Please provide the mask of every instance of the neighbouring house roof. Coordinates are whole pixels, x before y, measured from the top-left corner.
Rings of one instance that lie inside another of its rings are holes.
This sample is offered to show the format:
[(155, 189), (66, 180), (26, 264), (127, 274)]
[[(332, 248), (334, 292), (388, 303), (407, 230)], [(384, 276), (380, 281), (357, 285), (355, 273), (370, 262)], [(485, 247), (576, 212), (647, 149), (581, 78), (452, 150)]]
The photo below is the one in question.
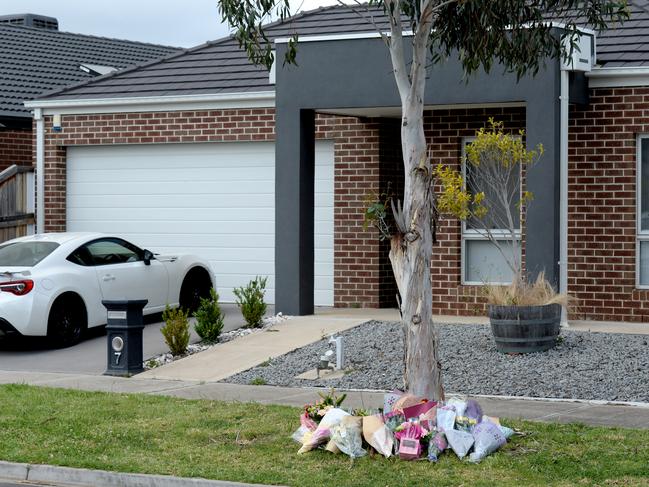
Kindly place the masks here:
[[(268, 71), (263, 67), (253, 65), (234, 38), (226, 37), (138, 67), (106, 75), (93, 81), (45, 95), (42, 100), (70, 100), (199, 95), (271, 91), (275, 88), (269, 83)], [(376, 32), (376, 24), (382, 29), (389, 30), (387, 19), (380, 8), (374, 6), (368, 13), (364, 6), (344, 6), (336, 5), (302, 13), (282, 23), (278, 22), (267, 26), (266, 32), (270, 40), (289, 37), (297, 33), (299, 37)], [(601, 66), (612, 67), (649, 66), (649, 0), (634, 0), (631, 9), (631, 20), (598, 33), (597, 40), (597, 61)]]
[(633, 0), (629, 2), (631, 17), (621, 25), (598, 33), (596, 43), (597, 63), (607, 68), (649, 67), (649, 0)]
[(94, 78), (97, 75), (80, 69), (81, 64), (121, 69), (163, 57), (181, 50), (177, 48), (144, 43), (63, 32), (54, 30), (4, 24), (0, 24), (0, 117), (19, 118), (30, 118), (32, 113), (23, 106), (24, 101), (32, 100), (47, 92)]
[[(172, 96), (248, 92), (273, 91), (275, 87), (269, 83), (269, 73), (265, 67), (253, 65), (234, 38), (226, 37), (146, 65), (105, 76), (100, 79), (45, 96), (39, 99), (50, 100)], [(289, 37), (296, 33), (301, 37), (321, 35), (374, 32), (375, 28), (369, 21), (362, 18), (357, 12), (365, 12), (365, 6), (350, 7), (334, 6), (321, 8), (296, 15), (283, 23), (279, 22), (266, 26), (266, 35), (272, 40)], [(376, 23), (385, 30), (390, 29), (381, 9), (374, 7), (372, 11)]]

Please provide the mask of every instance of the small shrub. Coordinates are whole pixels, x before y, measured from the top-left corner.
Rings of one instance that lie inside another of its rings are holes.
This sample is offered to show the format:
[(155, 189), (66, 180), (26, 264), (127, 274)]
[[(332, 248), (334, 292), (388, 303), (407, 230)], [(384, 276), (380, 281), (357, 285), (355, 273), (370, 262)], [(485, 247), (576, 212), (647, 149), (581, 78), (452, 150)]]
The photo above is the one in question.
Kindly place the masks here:
[(160, 329), (167, 345), (174, 356), (182, 355), (186, 352), (189, 342), (190, 337), (188, 316), (188, 312), (183, 311), (181, 308), (172, 309), (167, 305), (163, 313), (162, 317), (166, 324)]
[(218, 294), (212, 287), (209, 298), (201, 298), (199, 307), (194, 315), (196, 319), (195, 330), (202, 340), (206, 342), (213, 343), (218, 342), (221, 333), (224, 325), (224, 317), (218, 302), (219, 298)]
[(257, 276), (254, 280), (250, 281), (247, 286), (236, 288), (233, 291), (237, 298), (236, 303), (239, 307), (246, 322), (248, 327), (262, 327), (262, 319), (268, 307), (264, 301), (265, 289), (267, 281), (267, 277), (262, 278)]
[(267, 382), (264, 378), (260, 377), (257, 377), (250, 381), (249, 385), (266, 385), (267, 383)]

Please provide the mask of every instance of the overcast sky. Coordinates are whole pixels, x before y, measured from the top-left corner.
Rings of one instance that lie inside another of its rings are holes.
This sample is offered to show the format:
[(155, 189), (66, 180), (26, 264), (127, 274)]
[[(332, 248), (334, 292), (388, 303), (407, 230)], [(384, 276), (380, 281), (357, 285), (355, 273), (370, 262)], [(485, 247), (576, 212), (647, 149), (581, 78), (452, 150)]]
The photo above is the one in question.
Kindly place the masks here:
[[(184, 47), (190, 47), (222, 37), (228, 33), (228, 28), (220, 22), (217, 8), (218, 0), (60, 0), (0, 0), (0, 15), (19, 13), (33, 13), (56, 17), (59, 22), (59, 29), (65, 31)], [(320, 6), (336, 4), (336, 0), (291, 0), (291, 6), (294, 11), (309, 10)]]

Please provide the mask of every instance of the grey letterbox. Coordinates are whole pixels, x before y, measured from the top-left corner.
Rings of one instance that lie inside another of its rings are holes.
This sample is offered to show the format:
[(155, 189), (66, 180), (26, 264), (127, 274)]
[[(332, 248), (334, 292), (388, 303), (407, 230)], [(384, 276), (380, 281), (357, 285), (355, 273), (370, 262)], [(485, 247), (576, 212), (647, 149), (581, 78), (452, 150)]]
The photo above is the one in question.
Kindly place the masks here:
[(144, 325), (143, 320), (143, 309), (149, 300), (121, 300), (109, 301), (103, 300), (102, 304), (107, 308), (107, 367), (105, 375), (124, 376), (129, 376), (143, 371), (143, 342), (142, 337)]

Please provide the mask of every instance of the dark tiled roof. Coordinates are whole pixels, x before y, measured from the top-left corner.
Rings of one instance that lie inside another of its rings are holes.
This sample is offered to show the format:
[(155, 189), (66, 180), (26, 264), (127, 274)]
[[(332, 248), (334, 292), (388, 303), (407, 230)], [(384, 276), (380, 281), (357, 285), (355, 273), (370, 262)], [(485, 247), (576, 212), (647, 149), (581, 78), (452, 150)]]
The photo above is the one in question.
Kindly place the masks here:
[(31, 117), (31, 113), (22, 105), (24, 101), (31, 100), (47, 92), (94, 78), (79, 68), (81, 64), (108, 66), (121, 69), (165, 56), (175, 52), (180, 52), (177, 48), (49, 30), (4, 24), (0, 24), (0, 117)]
[[(233, 38), (224, 38), (140, 67), (104, 76), (100, 79), (45, 96), (43, 99), (81, 99), (202, 94), (214, 94), (228, 92), (248, 92), (273, 90), (273, 86), (269, 84), (268, 73), (265, 68), (252, 65)], [(266, 30), (268, 37), (272, 40), (297, 34), (301, 37), (317, 35), (375, 32), (375, 24), (388, 31), (389, 25), (381, 9), (374, 7), (369, 15), (363, 7), (333, 6), (322, 8), (297, 15), (286, 22), (268, 25)], [(622, 26), (616, 26), (598, 35), (598, 62), (607, 66), (638, 66), (649, 65), (649, 7), (642, 8), (649, 0), (634, 0), (637, 5), (632, 6), (632, 18)]]
[[(237, 41), (230, 37), (205, 44), (151, 64), (117, 74), (108, 75), (99, 80), (68, 89), (63, 92), (44, 97), (44, 99), (83, 99), (121, 97), (182, 95), (189, 94), (213, 94), (227, 92), (267, 91), (275, 89), (269, 82), (268, 71), (263, 67), (251, 64), (244, 51), (240, 49)], [(294, 16), (287, 22), (267, 25), (266, 33), (271, 40), (290, 36), (297, 32), (300, 37), (316, 35), (374, 32), (375, 28), (370, 21), (361, 19), (354, 9), (333, 6), (322, 8)], [(387, 30), (388, 26), (381, 10), (373, 9), (379, 25)]]
[(634, 0), (630, 2), (631, 18), (623, 24), (599, 33), (597, 37), (597, 62), (606, 67), (636, 67), (649, 66), (649, 0)]

